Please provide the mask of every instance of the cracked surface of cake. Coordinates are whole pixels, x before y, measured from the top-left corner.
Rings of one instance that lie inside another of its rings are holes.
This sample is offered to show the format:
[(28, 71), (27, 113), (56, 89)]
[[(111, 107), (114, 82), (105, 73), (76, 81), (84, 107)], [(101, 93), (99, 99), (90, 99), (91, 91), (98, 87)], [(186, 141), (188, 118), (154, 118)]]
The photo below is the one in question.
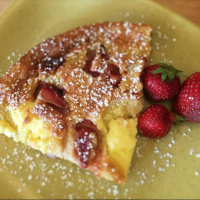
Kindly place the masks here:
[(97, 177), (109, 179), (121, 184), (125, 182), (136, 143), (137, 125), (137, 118), (143, 107), (143, 95), (142, 90), (143, 86), (140, 78), (142, 72), (148, 61), (151, 51), (150, 43), (152, 27), (144, 24), (137, 24), (126, 22), (104, 22), (83, 26), (48, 39), (43, 42), (26, 53), (0, 80), (0, 132), (12, 138), (17, 142), (21, 142), (30, 146), (35, 149), (39, 150), (45, 154), (50, 154), (70, 161), (80, 166), (94, 172)]

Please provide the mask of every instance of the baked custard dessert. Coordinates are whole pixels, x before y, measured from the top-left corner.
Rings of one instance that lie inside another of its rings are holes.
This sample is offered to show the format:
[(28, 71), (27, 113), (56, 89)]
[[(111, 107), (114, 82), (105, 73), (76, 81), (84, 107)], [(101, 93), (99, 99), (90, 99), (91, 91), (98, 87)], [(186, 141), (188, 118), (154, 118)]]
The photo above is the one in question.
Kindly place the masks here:
[(137, 24), (126, 22), (104, 22), (83, 26), (48, 39), (26, 53), (0, 80), (0, 132), (12, 138), (17, 142), (21, 142), (48, 155), (59, 157), (70, 161), (90, 171), (94, 172), (97, 177), (111, 180), (118, 183), (125, 183), (127, 175), (136, 143), (137, 123), (137, 118), (143, 107), (143, 95), (142, 90), (143, 86), (140, 79), (142, 71), (147, 63), (151, 51), (150, 44), (152, 27), (144, 24)]

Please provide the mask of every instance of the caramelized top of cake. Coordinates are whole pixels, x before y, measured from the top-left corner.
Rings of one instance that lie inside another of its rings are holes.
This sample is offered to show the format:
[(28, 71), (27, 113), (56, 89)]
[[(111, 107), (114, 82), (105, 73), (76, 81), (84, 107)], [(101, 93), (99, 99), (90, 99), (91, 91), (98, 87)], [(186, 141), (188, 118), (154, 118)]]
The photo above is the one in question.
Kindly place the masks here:
[(151, 53), (150, 42), (151, 26), (143, 24), (137, 24), (125, 22), (106, 22), (83, 26), (48, 39), (26, 53), (0, 80), (0, 127), (2, 132), (11, 137), (45, 153), (52, 154), (58, 157), (64, 158), (76, 163), (82, 168), (86, 168), (94, 172), (96, 176), (106, 178), (119, 183), (125, 182), (131, 161), (132, 155), (136, 144), (137, 124), (137, 116), (142, 109), (143, 105), (142, 83), (140, 77)]
[[(137, 99), (141, 97), (142, 84), (140, 80), (141, 73), (146, 63), (150, 53), (150, 33), (152, 28), (148, 25), (123, 22), (105, 22), (100, 24), (87, 25), (48, 39), (31, 50), (26, 54), (0, 79), (0, 95), (1, 105), (8, 104), (14, 108), (18, 107), (23, 103), (36, 101), (36, 105), (32, 112), (42, 117), (50, 124), (56, 119), (51, 116), (58, 116), (60, 123), (63, 128), (66, 123), (74, 124), (88, 118), (94, 122), (98, 120), (106, 107), (114, 101), (121, 98), (132, 99)], [(60, 122), (64, 120), (65, 118), (66, 122)]]

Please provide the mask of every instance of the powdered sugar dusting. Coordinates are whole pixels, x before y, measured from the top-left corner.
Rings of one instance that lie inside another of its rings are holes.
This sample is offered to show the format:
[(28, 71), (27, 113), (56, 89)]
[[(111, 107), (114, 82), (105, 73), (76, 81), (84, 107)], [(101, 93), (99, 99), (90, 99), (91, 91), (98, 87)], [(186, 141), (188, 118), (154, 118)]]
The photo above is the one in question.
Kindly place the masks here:
[[(179, 164), (178, 160), (186, 155), (198, 162), (200, 153), (197, 149), (197, 143), (191, 138), (196, 134), (189, 125), (183, 128), (187, 131), (180, 129), (181, 140), (175, 130), (173, 129), (165, 139), (160, 139), (155, 141), (147, 140), (139, 137), (131, 168), (131, 172), (128, 178), (127, 185), (123, 186), (112, 184), (108, 181), (92, 179), (93, 175), (89, 172), (85, 172), (74, 165), (59, 159), (54, 160), (46, 157), (28, 148), (25, 152), (22, 145), (15, 144), (17, 148), (12, 149), (12, 145), (8, 144), (8, 148), (3, 148), (0, 163), (0, 173), (5, 174), (9, 174), (19, 180), (17, 187), (14, 183), (14, 179), (9, 181), (10, 188), (15, 188), (21, 194), (25, 189), (30, 187), (35, 189), (35, 193), (43, 197), (62, 198), (68, 198), (70, 199), (83, 197), (92, 199), (98, 196), (102, 198), (133, 198), (134, 193), (137, 196), (138, 191), (143, 191), (139, 194), (147, 193), (150, 191), (154, 192), (155, 188), (162, 189), (162, 175), (174, 177), (170, 182), (173, 183), (178, 174), (182, 174), (183, 179), (188, 174), (190, 175), (188, 180), (198, 178), (199, 174), (197, 166), (192, 167), (186, 164), (190, 162), (183, 162)], [(160, 61), (168, 63), (174, 62), (165, 51), (168, 47), (169, 40), (176, 44), (179, 38), (171, 37), (167, 33), (163, 32), (163, 26), (154, 23), (155, 30), (154, 34), (157, 38), (154, 42), (154, 53), (158, 55)], [(123, 72), (123, 65), (121, 60), (126, 54), (115, 54), (111, 59), (113, 63), (119, 63), (120, 68)], [(105, 98), (104, 101), (99, 101), (98, 106), (100, 107), (109, 105), (109, 99)], [(133, 17), (134, 11), (127, 13), (120, 13), (125, 18)], [(40, 51), (46, 55), (45, 46), (50, 45), (45, 43), (40, 47)], [(134, 65), (135, 72), (140, 72), (140, 65)], [(173, 31), (176, 27), (172, 24), (166, 24)], [(181, 151), (180, 144), (185, 144), (185, 151)], [(179, 169), (176, 174), (170, 174), (175, 168)], [(90, 86), (84, 90), (88, 95), (90, 91)], [(157, 59), (151, 58), (150, 64), (155, 63)], [(78, 65), (85, 63), (84, 59), (76, 63)], [(127, 61), (131, 64), (135, 63), (134, 58)], [(98, 97), (98, 93), (94, 93), (93, 101)], [(103, 34), (105, 29), (100, 27), (99, 32)], [(54, 39), (49, 43), (55, 47), (55, 41)], [(83, 117), (77, 114), (77, 122)], [(90, 83), (93, 83), (93, 77), (89, 78)], [(141, 18), (145, 19), (146, 15), (141, 14)], [(81, 37), (81, 41), (84, 43), (86, 39)], [(9, 61), (12, 61), (12, 55), (9, 55)], [(131, 98), (137, 98), (137, 95), (132, 95)], [(81, 52), (77, 47), (77, 55)], [(111, 44), (108, 39), (105, 44)], [(59, 45), (63, 49), (62, 41)], [(134, 49), (130, 46), (132, 52), (134, 53)], [(76, 76), (75, 72), (70, 76)], [(75, 95), (74, 100), (79, 99)], [(119, 28), (116, 32), (120, 33)], [(82, 92), (83, 88), (78, 91)], [(145, 47), (145, 43), (141, 46)], [(64, 187), (66, 191), (63, 193)], [(126, 33), (129, 34), (129, 29)], [(139, 41), (136, 38), (135, 42)], [(118, 94), (121, 97), (120, 91)], [(36, 190), (34, 185), (37, 185)], [(45, 192), (45, 188), (48, 193)]]

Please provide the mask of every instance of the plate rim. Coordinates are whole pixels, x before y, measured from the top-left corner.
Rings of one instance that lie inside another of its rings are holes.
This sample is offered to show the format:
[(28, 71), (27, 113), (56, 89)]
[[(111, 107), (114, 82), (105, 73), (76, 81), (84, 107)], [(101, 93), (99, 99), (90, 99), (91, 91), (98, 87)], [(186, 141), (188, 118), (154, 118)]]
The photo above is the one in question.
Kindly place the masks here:
[[(196, 24), (180, 14), (163, 5), (158, 3), (153, 0), (148, 0), (150, 2), (155, 6), (159, 7), (160, 9), (164, 9), (171, 13), (171, 14), (177, 16), (175, 17), (185, 21), (188, 25), (188, 23), (190, 24), (198, 30), (200, 31), (200, 27)], [(13, 0), (8, 6), (0, 15), (0, 27), (2, 22), (3, 23), (6, 17), (10, 17), (8, 16), (11, 15), (11, 12), (13, 8), (14, 10), (17, 4), (19, 4), (17, 5), (21, 4), (27, 0)], [(143, 2), (148, 1), (146, 0), (133, 0), (136, 1), (145, 1)], [(128, 0), (123, 0), (126, 1), (130, 1)], [(108, 0), (111, 1), (113, 0)], [(85, 0), (81, 0), (83, 1)]]

